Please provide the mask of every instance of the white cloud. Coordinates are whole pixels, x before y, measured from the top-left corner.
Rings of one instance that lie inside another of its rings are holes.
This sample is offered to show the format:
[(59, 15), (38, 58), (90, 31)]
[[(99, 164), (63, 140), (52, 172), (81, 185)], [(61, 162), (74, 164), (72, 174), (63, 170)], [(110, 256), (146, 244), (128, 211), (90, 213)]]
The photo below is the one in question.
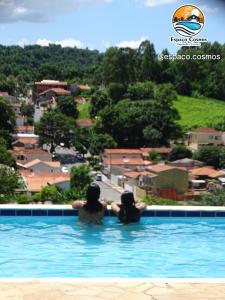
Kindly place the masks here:
[(117, 47), (124, 48), (128, 47), (130, 48), (137, 49), (143, 41), (147, 40), (149, 38), (145, 37), (142, 37), (138, 40), (134, 40), (126, 41), (126, 40), (121, 42), (116, 45)]
[(27, 1), (21, 0), (0, 0), (0, 23), (16, 22), (20, 21), (39, 22), (45, 22), (54, 19), (58, 15), (69, 13), (73, 11), (78, 9), (83, 6), (87, 6), (98, 4), (109, 4), (114, 0), (41, 0), (43, 1), (31, 0)]
[(149, 7), (153, 7), (161, 5), (175, 3), (179, 1), (177, 0), (144, 0), (144, 4)]
[(110, 42), (103, 40), (102, 41), (102, 45), (105, 47), (103, 48), (107, 48), (106, 49), (110, 47)]
[(69, 38), (67, 39), (66, 39), (58, 41), (53, 41), (46, 39), (38, 39), (35, 43), (41, 46), (48, 46), (50, 44), (54, 44), (61, 45), (63, 47), (70, 47), (85, 48), (85, 45), (79, 40), (77, 40)]
[(210, 7), (206, 5), (202, 5), (204, 6), (198, 6), (202, 9), (203, 13), (205, 12), (212, 13), (218, 12), (219, 8), (217, 7)]

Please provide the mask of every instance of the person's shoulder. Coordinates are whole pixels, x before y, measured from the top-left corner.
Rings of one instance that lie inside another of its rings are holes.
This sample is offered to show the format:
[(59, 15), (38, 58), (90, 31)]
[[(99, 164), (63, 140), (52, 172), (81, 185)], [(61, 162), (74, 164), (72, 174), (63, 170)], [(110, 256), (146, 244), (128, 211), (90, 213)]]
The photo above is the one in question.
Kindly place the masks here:
[(85, 203), (84, 202), (80, 200), (77, 200), (72, 203), (72, 207), (75, 209), (79, 209), (83, 208), (83, 207)]

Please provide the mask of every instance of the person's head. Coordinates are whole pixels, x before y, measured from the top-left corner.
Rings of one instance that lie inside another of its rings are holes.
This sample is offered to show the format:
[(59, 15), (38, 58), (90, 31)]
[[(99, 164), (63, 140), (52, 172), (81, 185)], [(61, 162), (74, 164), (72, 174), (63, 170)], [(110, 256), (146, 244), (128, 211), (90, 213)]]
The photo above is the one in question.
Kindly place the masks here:
[(121, 204), (126, 207), (130, 207), (134, 205), (135, 203), (134, 197), (133, 193), (129, 191), (126, 191), (122, 193), (121, 198)]
[(97, 184), (93, 183), (88, 186), (86, 194), (86, 199), (87, 201), (85, 205), (84, 204), (84, 209), (90, 213), (95, 213), (102, 210), (102, 204), (98, 201), (100, 196), (100, 188)]
[(92, 183), (88, 186), (87, 190), (86, 195), (87, 202), (89, 202), (89, 201), (93, 203), (93, 202), (97, 202), (100, 196), (100, 189), (99, 185), (95, 184), (96, 183)]

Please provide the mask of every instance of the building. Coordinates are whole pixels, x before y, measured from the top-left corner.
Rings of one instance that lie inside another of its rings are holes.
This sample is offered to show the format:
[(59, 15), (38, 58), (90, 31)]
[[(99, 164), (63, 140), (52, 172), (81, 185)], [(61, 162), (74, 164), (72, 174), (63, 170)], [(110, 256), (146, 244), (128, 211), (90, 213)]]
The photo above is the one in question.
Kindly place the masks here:
[(26, 193), (30, 194), (34, 194), (41, 191), (43, 187), (50, 186), (57, 186), (61, 188), (64, 192), (70, 188), (70, 178), (69, 174), (65, 173), (58, 173), (40, 172), (34, 173), (27, 170), (19, 170), (19, 172), (22, 177), (25, 187), (25, 189)]
[(161, 157), (166, 159), (172, 150), (171, 148), (165, 147), (160, 147), (156, 148), (141, 148), (140, 150), (142, 151), (143, 157), (147, 158), (148, 156), (149, 158), (149, 152), (154, 151), (161, 156)]
[(39, 159), (35, 159), (32, 161), (28, 162), (24, 164), (17, 162), (17, 166), (21, 169), (30, 170), (28, 171), (36, 173), (39, 172), (58, 173), (62, 172), (61, 171), (61, 165), (59, 161), (42, 161)]
[(197, 150), (203, 146), (207, 145), (211, 145), (218, 146), (223, 144), (222, 136), (222, 132), (216, 130), (212, 128), (199, 128), (195, 130), (187, 133), (187, 139), (186, 143), (189, 148), (193, 150)]
[(185, 159), (181, 159), (174, 161), (170, 162), (169, 164), (172, 166), (176, 167), (180, 167), (188, 169), (191, 169), (202, 166), (203, 164), (203, 163), (197, 160), (192, 159), (188, 158), (183, 158)]
[(15, 139), (12, 143), (13, 148), (28, 149), (37, 149), (39, 145), (39, 136), (32, 134), (17, 134), (16, 137), (13, 138)]
[(11, 152), (15, 158), (17, 162), (21, 164), (25, 164), (30, 162), (36, 159), (38, 159), (42, 161), (51, 161), (51, 154), (44, 150), (40, 149), (27, 149), (19, 147), (14, 147), (12, 151)]
[(16, 124), (17, 128), (19, 126), (26, 126), (27, 122), (27, 117), (20, 115), (16, 115)]
[(36, 103), (37, 105), (48, 104), (55, 105), (55, 104), (57, 97), (63, 96), (67, 96), (71, 95), (71, 92), (62, 88), (53, 88), (46, 90), (39, 94), (38, 95), (36, 99)]
[(34, 134), (34, 126), (26, 125), (22, 126), (17, 126), (15, 130), (16, 133), (19, 134)]
[(134, 170), (137, 168), (143, 168), (150, 165), (152, 162), (148, 160), (144, 160), (143, 158), (142, 151), (139, 149), (105, 149), (104, 153), (102, 155), (103, 168), (103, 172), (106, 174), (111, 174), (120, 175), (124, 173), (124, 171), (129, 170)]
[(36, 103), (36, 100), (40, 94), (48, 90), (55, 89), (55, 88), (59, 88), (70, 91), (69, 90), (69, 86), (67, 82), (65, 81), (47, 80), (43, 80), (40, 82), (35, 82), (33, 85), (32, 91), (33, 103), (37, 104)]
[(139, 186), (147, 192), (164, 198), (175, 199), (183, 199), (184, 195), (188, 190), (189, 175), (187, 169), (175, 167), (164, 164), (158, 164), (147, 167), (146, 170), (148, 172), (139, 176)]

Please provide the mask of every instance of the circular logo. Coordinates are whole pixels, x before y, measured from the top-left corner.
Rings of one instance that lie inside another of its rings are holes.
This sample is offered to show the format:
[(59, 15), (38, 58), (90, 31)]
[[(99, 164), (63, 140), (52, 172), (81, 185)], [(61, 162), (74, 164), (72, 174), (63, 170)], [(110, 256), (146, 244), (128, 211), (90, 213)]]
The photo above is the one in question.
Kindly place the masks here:
[(203, 28), (204, 26), (205, 18), (202, 11), (197, 7), (193, 5), (184, 5), (177, 9), (174, 14), (173, 17), (172, 21), (175, 31), (179, 34), (186, 37), (189, 37), (197, 35)]

